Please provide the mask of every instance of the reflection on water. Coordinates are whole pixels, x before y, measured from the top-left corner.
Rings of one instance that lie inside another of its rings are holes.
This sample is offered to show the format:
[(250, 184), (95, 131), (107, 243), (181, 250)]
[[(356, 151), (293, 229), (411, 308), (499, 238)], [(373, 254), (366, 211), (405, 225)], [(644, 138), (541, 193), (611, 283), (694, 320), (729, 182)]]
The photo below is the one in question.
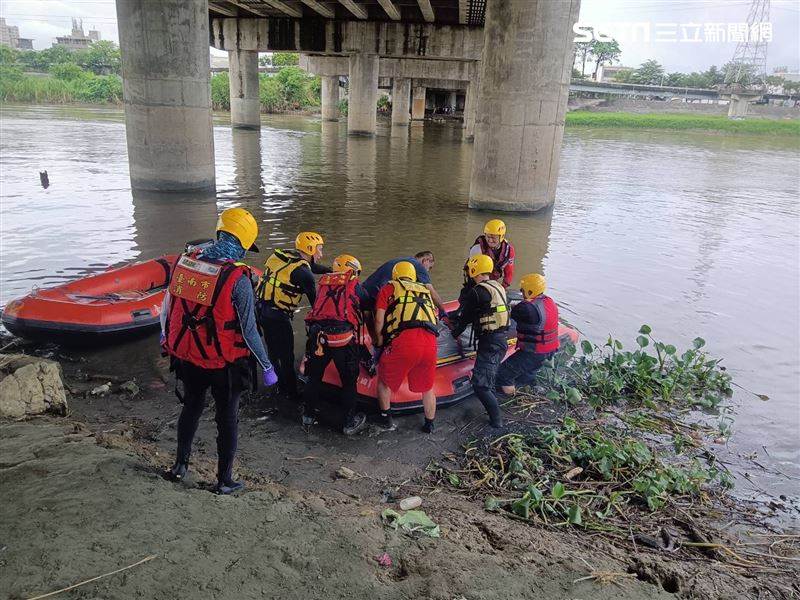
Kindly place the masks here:
[[(735, 397), (738, 413), (733, 453), (757, 452), (760, 461), (799, 477), (797, 435), (800, 426), (800, 389), (798, 233), (798, 148), (795, 141), (688, 133), (568, 129), (565, 136), (556, 208), (534, 215), (503, 215), (517, 250), (517, 273), (543, 269), (565, 316), (593, 339), (604, 339), (610, 333), (630, 341), (641, 323), (649, 323), (659, 337), (684, 344), (702, 334), (713, 353), (723, 357), (739, 384), (771, 397), (766, 403), (742, 392)], [(491, 214), (466, 210), (473, 145), (463, 143), (460, 128), (416, 124), (404, 129), (381, 123), (375, 139), (348, 138), (345, 124), (302, 117), (266, 117), (261, 132), (230, 130), (224, 117), (216, 120), (217, 196), (130, 195), (121, 110), (4, 107), (0, 124), (0, 183), (3, 201), (0, 237), (1, 302), (27, 292), (33, 285), (50, 285), (122, 261), (180, 250), (185, 240), (209, 236), (221, 208), (237, 205), (251, 209), (260, 224), (261, 263), (271, 248), (289, 245), (299, 230), (317, 230), (325, 236), (327, 260), (344, 250), (357, 256), (368, 271), (391, 257), (430, 248), (436, 252), (435, 283), (445, 296), (454, 296), (460, 285), (464, 254)], [(778, 477), (760, 483), (776, 492), (793, 493), (797, 488), (795, 480)], [(52, 184), (46, 191), (39, 186), (38, 171), (47, 169)]]

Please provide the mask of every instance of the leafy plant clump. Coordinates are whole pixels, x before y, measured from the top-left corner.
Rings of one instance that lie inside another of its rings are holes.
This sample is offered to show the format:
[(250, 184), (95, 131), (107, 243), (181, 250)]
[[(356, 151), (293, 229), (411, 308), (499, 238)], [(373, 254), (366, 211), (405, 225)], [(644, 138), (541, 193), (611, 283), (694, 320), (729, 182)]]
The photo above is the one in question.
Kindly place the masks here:
[(483, 446), (475, 443), (467, 447), (465, 454), (466, 463), (462, 469), (433, 468), (441, 481), (460, 490), (485, 497), (486, 509), (505, 511), (518, 518), (560, 525), (568, 524), (606, 531), (622, 530), (633, 521), (635, 511), (646, 514), (654, 512), (679, 499), (702, 500), (714, 486), (725, 488), (731, 486), (727, 472), (713, 464), (704, 464), (695, 457), (687, 457), (679, 464), (669, 464), (660, 458), (658, 449), (620, 429), (606, 425), (596, 426), (581, 425), (572, 417), (565, 417), (561, 425), (542, 429), (534, 434), (507, 434)]
[(623, 402), (629, 407), (698, 406), (712, 409), (732, 393), (730, 376), (721, 365), (721, 360), (710, 357), (704, 350), (705, 342), (702, 338), (695, 338), (690, 348), (680, 353), (674, 345), (655, 340), (649, 325), (642, 325), (636, 339), (637, 349), (626, 351), (620, 341), (611, 337), (601, 346), (584, 339), (581, 343), (582, 356), (576, 356), (578, 350), (571, 344), (544, 365), (539, 374), (539, 382), (545, 386), (547, 400), (557, 400), (562, 397), (574, 404), (584, 398), (591, 407), (598, 408)]

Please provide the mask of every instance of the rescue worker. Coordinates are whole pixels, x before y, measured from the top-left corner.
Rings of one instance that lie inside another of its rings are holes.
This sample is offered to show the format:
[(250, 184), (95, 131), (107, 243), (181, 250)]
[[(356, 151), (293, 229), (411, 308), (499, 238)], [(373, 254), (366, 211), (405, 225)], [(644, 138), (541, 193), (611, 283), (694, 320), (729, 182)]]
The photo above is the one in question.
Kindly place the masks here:
[(558, 331), (559, 327), (558, 307), (552, 299), (544, 294), (546, 287), (546, 280), (541, 274), (533, 273), (524, 276), (519, 283), (524, 300), (514, 306), (510, 314), (516, 324), (517, 338), (516, 351), (503, 362), (499, 369), (496, 382), (504, 394), (513, 395), (516, 391), (516, 386), (531, 385), (535, 379), (537, 371), (545, 360), (550, 359), (559, 348), (560, 344)]
[(387, 430), (395, 429), (390, 409), (392, 393), (397, 391), (406, 378), (411, 392), (421, 393), (425, 419), (422, 430), (431, 434), (435, 428), (436, 399), (433, 389), (437, 359), (437, 318), (431, 291), (417, 280), (417, 274), (413, 264), (407, 261), (400, 261), (394, 265), (390, 280), (379, 291), (375, 304), (376, 345), (383, 348), (378, 364), (378, 401), (381, 414), (381, 426)]
[(494, 266), (489, 278), (501, 282), (504, 288), (508, 288), (513, 280), (515, 252), (513, 245), (505, 238), (506, 232), (506, 225), (502, 220), (492, 219), (485, 224), (483, 234), (477, 237), (469, 252), (470, 257), (481, 254), (489, 256), (493, 261)]
[(314, 425), (322, 377), (329, 363), (333, 361), (340, 376), (343, 413), (342, 431), (346, 435), (354, 435), (366, 427), (365, 413), (356, 412), (357, 393), (356, 388), (363, 338), (363, 316), (361, 304), (367, 297), (358, 279), (361, 272), (361, 263), (353, 255), (342, 254), (333, 261), (333, 273), (322, 275), (319, 281), (316, 300), (312, 309), (305, 319), (308, 328), (306, 372), (308, 381), (303, 393), (304, 405), (303, 426)]
[(258, 231), (256, 221), (246, 209), (232, 208), (224, 211), (217, 221), (217, 241), (204, 248), (192, 250), (181, 256), (174, 267), (162, 309), (162, 348), (172, 359), (172, 367), (183, 386), (183, 407), (177, 423), (177, 454), (175, 463), (167, 475), (176, 482), (184, 479), (187, 473), (192, 444), (205, 403), (206, 391), (210, 388), (216, 408), (218, 467), (216, 493), (229, 494), (243, 488), (243, 482), (233, 480), (232, 471), (238, 436), (238, 406), (241, 393), (246, 388), (250, 373), (250, 356), (262, 366), (264, 384), (271, 387), (278, 380), (257, 331), (250, 269), (241, 262), (247, 250), (258, 252), (255, 242)]
[(498, 402), (495, 393), (495, 379), (498, 368), (508, 348), (506, 335), (509, 325), (509, 315), (505, 290), (501, 284), (491, 278), (494, 266), (491, 258), (482, 254), (471, 256), (467, 263), (467, 273), (475, 285), (468, 289), (462, 294), (461, 305), (452, 329), (453, 336), (458, 339), (468, 326), (472, 325), (472, 334), (477, 340), (477, 353), (472, 375), (472, 387), (486, 410), (492, 427), (501, 428), (503, 424)]
[(259, 317), (262, 331), (269, 355), (278, 375), (280, 391), (296, 406), (299, 402), (295, 369), (294, 336), (292, 320), (303, 295), (307, 297), (312, 307), (316, 299), (316, 288), (314, 273), (329, 273), (331, 269), (316, 263), (322, 258), (324, 239), (316, 232), (302, 232), (297, 235), (294, 249), (276, 249), (266, 261), (263, 274), (257, 288)]
[(367, 308), (371, 310), (380, 291), (392, 278), (393, 268), (401, 261), (410, 263), (414, 267), (416, 274), (416, 282), (425, 286), (430, 292), (431, 297), (435, 305), (440, 311), (444, 311), (444, 306), (441, 298), (431, 283), (430, 272), (435, 264), (435, 258), (433, 252), (428, 249), (417, 253), (414, 257), (397, 258), (387, 261), (377, 268), (364, 282), (363, 286), (367, 293), (370, 300)]

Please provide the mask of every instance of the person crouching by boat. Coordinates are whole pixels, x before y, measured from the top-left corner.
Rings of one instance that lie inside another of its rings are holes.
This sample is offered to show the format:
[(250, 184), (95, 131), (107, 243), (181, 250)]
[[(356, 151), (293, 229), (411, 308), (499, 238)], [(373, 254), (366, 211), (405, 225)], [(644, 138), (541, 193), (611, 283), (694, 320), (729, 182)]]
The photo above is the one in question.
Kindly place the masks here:
[(316, 232), (302, 232), (296, 236), (294, 249), (276, 249), (266, 261), (263, 274), (257, 288), (259, 318), (270, 359), (275, 366), (279, 379), (279, 389), (289, 401), (292, 412), (298, 408), (300, 399), (298, 392), (295, 368), (294, 337), (292, 321), (303, 295), (307, 297), (312, 307), (316, 299), (316, 285), (313, 273), (329, 273), (331, 269), (316, 263), (322, 258), (324, 239)]
[(512, 284), (513, 278), (515, 254), (514, 246), (506, 237), (506, 225), (502, 220), (492, 219), (485, 224), (483, 234), (477, 237), (469, 251), (469, 257), (482, 254), (490, 257), (493, 261), (493, 269), (489, 279), (500, 282), (506, 289)]
[(174, 482), (186, 478), (194, 435), (204, 408), (206, 391), (210, 388), (216, 410), (218, 463), (216, 493), (229, 494), (244, 488), (243, 482), (234, 480), (232, 472), (238, 439), (238, 410), (240, 395), (248, 386), (252, 356), (262, 366), (264, 384), (269, 387), (278, 381), (258, 333), (254, 309), (254, 295), (249, 267), (241, 262), (247, 250), (258, 252), (255, 242), (258, 231), (257, 223), (249, 212), (241, 208), (230, 208), (221, 213), (217, 225), (217, 241), (205, 249), (192, 251), (181, 256), (173, 269), (162, 311), (162, 349), (171, 356), (176, 376), (183, 384), (183, 406), (177, 425), (178, 444), (175, 463), (167, 474)]
[(312, 309), (305, 319), (308, 328), (306, 369), (307, 383), (303, 393), (304, 412), (302, 423), (307, 427), (314, 424), (323, 375), (329, 363), (334, 362), (341, 381), (341, 398), (343, 413), (342, 430), (345, 435), (354, 435), (366, 427), (365, 413), (356, 412), (357, 393), (356, 386), (359, 373), (361, 352), (363, 343), (363, 314), (361, 305), (367, 298), (358, 278), (361, 272), (361, 264), (354, 256), (343, 254), (334, 259), (332, 273), (322, 275), (319, 280), (316, 299)]
[(523, 295), (523, 301), (514, 306), (510, 314), (516, 324), (517, 338), (516, 351), (503, 362), (498, 371), (496, 383), (505, 395), (513, 395), (516, 391), (516, 386), (530, 385), (535, 381), (537, 371), (546, 360), (552, 357), (559, 348), (559, 317), (557, 305), (551, 298), (545, 295), (546, 281), (542, 275), (534, 273), (523, 276), (520, 282), (520, 290)]
[(435, 427), (436, 398), (433, 389), (436, 371), (437, 355), (437, 324), (436, 309), (429, 288), (418, 282), (415, 266), (406, 260), (395, 264), (392, 270), (391, 280), (380, 289), (375, 302), (376, 345), (383, 349), (378, 363), (378, 401), (381, 414), (381, 426), (387, 430), (395, 429), (390, 409), (392, 393), (398, 391), (406, 377), (411, 392), (421, 393), (425, 418), (423, 429), (427, 434), (433, 432)]
[(492, 258), (482, 254), (471, 257), (467, 262), (467, 272), (475, 285), (464, 292), (461, 298), (461, 305), (452, 328), (453, 336), (457, 339), (471, 324), (473, 335), (477, 340), (477, 353), (472, 375), (472, 385), (475, 392), (489, 416), (491, 426), (499, 429), (503, 425), (500, 409), (495, 392), (495, 380), (498, 368), (508, 348), (506, 333), (509, 327), (509, 316), (505, 289), (500, 283), (490, 278), (493, 268)]

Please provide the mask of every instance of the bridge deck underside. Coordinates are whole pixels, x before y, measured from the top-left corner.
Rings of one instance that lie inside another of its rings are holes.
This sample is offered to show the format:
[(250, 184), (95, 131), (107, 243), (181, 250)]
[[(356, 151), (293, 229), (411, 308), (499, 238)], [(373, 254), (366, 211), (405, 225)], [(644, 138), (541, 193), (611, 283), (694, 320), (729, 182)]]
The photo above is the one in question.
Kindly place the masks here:
[(444, 25), (462, 25), (482, 27), (484, 22), (486, 0), (209, 0), (209, 12), (212, 17), (239, 17), (243, 18), (264, 17), (282, 17), (300, 19), (318, 19), (388, 21), (411, 23), (436, 23)]

